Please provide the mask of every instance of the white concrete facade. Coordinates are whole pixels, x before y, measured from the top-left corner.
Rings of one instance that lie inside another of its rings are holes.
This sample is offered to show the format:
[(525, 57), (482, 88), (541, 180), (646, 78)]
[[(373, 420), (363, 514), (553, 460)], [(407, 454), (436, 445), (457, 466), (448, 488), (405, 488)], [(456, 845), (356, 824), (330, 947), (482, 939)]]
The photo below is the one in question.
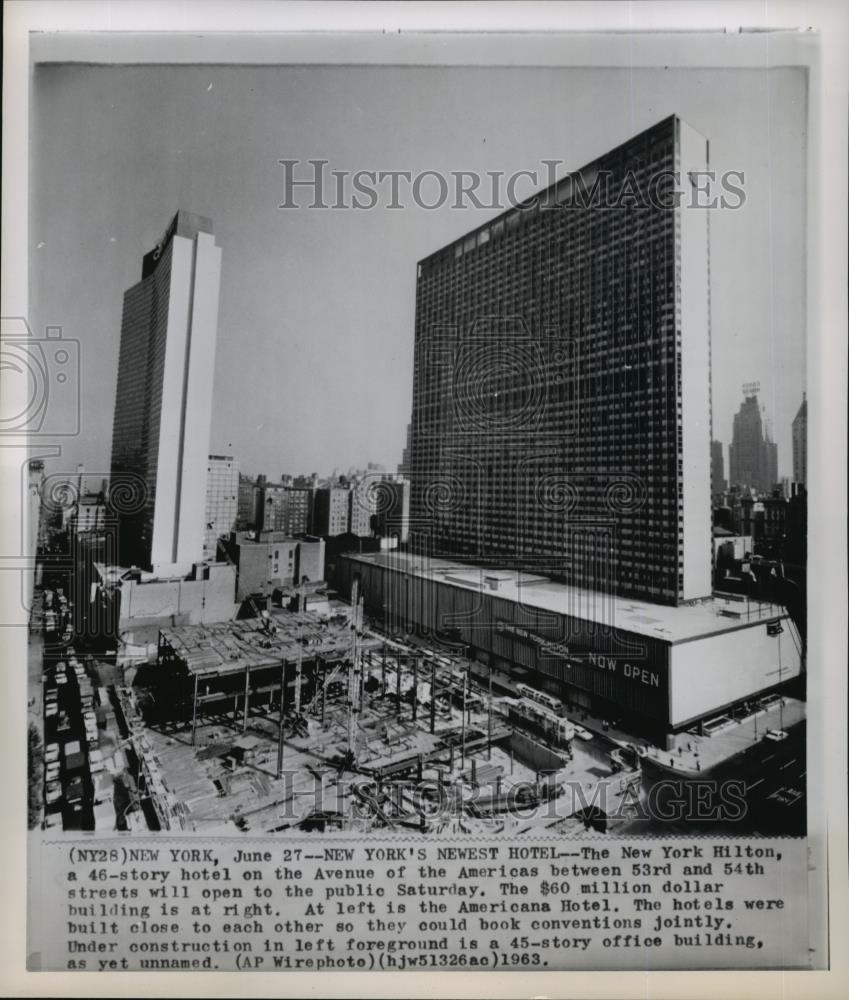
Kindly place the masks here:
[(678, 147), (680, 184), (683, 197), (676, 211), (676, 240), (680, 240), (680, 251), (677, 255), (676, 323), (679, 337), (678, 352), (680, 426), (679, 451), (679, 487), (683, 501), (683, 518), (679, 530), (679, 547), (683, 548), (683, 591), (681, 596), (684, 601), (706, 597), (711, 594), (712, 532), (710, 479), (712, 430), (711, 397), (709, 219), (708, 198), (703, 194), (697, 199), (694, 183), (706, 184), (709, 156), (707, 139), (679, 119), (676, 126), (680, 129)]
[[(179, 211), (158, 249), (145, 257), (145, 277), (125, 295), (115, 432), (113, 443), (113, 470), (129, 471), (142, 476), (148, 493), (143, 542), (134, 559), (157, 574), (181, 575), (203, 558), (206, 529), (206, 493), (222, 250), (216, 245), (209, 220)], [(150, 385), (137, 369), (146, 369), (154, 374)], [(143, 447), (132, 440), (133, 431), (146, 442)], [(124, 420), (124, 406), (132, 416)]]

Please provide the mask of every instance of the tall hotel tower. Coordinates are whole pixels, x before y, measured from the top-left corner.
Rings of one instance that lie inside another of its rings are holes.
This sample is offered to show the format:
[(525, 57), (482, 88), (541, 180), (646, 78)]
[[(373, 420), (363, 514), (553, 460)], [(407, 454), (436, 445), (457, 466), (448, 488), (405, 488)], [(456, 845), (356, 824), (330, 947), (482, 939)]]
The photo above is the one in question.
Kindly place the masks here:
[(704, 189), (708, 141), (677, 117), (670, 117), (513, 209), (421, 261), (418, 265), (413, 403), (409, 450), (412, 542), (424, 553), (451, 555), (490, 566), (510, 566), (566, 581), (585, 595), (600, 591), (671, 605), (702, 598), (711, 593), (711, 435), (709, 226)]
[(179, 210), (156, 248), (143, 257), (141, 280), (125, 292), (112, 446), (112, 487), (129, 482), (145, 491), (141, 509), (120, 518), (118, 558), (123, 566), (133, 564), (160, 574), (181, 574), (203, 558), (205, 535), (205, 510), (215, 349), (217, 332), (221, 252), (214, 239), (211, 220)]

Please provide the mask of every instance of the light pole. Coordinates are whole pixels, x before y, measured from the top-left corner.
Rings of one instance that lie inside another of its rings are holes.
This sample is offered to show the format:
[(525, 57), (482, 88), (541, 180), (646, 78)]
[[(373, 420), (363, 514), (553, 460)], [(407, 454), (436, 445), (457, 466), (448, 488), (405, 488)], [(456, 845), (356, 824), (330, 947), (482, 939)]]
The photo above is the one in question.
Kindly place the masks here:
[(301, 701), (301, 687), (303, 654), (303, 622), (299, 620), (298, 639), (298, 653), (296, 665), (295, 692), (295, 716), (300, 715)]
[(463, 674), (462, 716), (461, 757), (461, 771), (465, 765), (466, 733), (467, 696), (469, 669), (469, 664), (467, 659), (467, 667)]
[(491, 761), (492, 739), (492, 673), (493, 671), (491, 659), (490, 658), (488, 678), (488, 728), (487, 759)]
[(284, 747), (284, 723), (285, 701), (285, 676), (286, 660), (282, 657), (281, 662), (280, 685), (279, 727), (278, 742), (277, 765), (277, 777), (278, 781), (282, 776)]

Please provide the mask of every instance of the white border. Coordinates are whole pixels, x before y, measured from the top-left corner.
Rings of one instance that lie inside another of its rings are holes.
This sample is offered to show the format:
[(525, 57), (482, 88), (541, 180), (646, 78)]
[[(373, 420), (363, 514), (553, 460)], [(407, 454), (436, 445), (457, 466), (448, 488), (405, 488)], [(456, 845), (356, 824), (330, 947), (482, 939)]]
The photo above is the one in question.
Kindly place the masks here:
[[(25, 633), (1, 636), (6, 677), (1, 730), (5, 745), (2, 844), (4, 899), (0, 955), (3, 994), (84, 996), (233, 994), (342, 995), (397, 996), (414, 990), (417, 996), (542, 995), (682, 997), (846, 996), (848, 960), (846, 790), (846, 501), (847, 241), (847, 10), (838, 0), (832, 2), (556, 3), (455, 4), (210, 2), (80, 2), (10, 2), (5, 5), (3, 128), (4, 143), (2, 315), (27, 315), (27, 124), (29, 69), (28, 32), (105, 32), (85, 39), (48, 35), (38, 40), (40, 58), (69, 59), (69, 47), (98, 61), (122, 61), (126, 40), (117, 31), (193, 32), (192, 38), (151, 37), (149, 61), (234, 61), (233, 39), (208, 34), (229, 31), (386, 32), (373, 38), (352, 40), (317, 33), (253, 41), (267, 52), (242, 62), (471, 62), (468, 39), (441, 36), (436, 57), (430, 40), (409, 33), (432, 31), (541, 32), (516, 39), (489, 35), (480, 62), (652, 65), (663, 43), (663, 62), (670, 63), (669, 44), (633, 32), (785, 28), (788, 33), (741, 34), (731, 45), (742, 61), (723, 48), (722, 65), (780, 65), (783, 51), (798, 52), (798, 29), (817, 29), (821, 38), (821, 61), (812, 66), (809, 170), (811, 234), (808, 261), (809, 476), (826, 502), (810, 510), (809, 564), (817, 568), (809, 584), (811, 686), (810, 729), (825, 736), (813, 742), (809, 773), (816, 770), (828, 792), (831, 973), (599, 973), (481, 974), (353, 977), (252, 974), (248, 981), (228, 974), (121, 974), (30, 975), (24, 971), (25, 889), (25, 768), (17, 765), (25, 742)], [(13, 504), (20, 490), (4, 479), (1, 532), (17, 531)], [(551, 35), (551, 31), (617, 31), (611, 36), (575, 38)], [(713, 46), (709, 37), (703, 41), (706, 66)], [(141, 61), (135, 43), (132, 61)]]

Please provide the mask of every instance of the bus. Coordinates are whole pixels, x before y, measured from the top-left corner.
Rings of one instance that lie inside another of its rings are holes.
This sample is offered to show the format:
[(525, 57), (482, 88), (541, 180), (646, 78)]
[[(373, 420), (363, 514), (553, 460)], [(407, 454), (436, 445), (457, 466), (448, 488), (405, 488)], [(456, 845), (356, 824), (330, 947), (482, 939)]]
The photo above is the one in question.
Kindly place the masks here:
[(523, 698), (538, 703), (556, 714), (561, 714), (563, 710), (563, 706), (561, 701), (553, 696), (539, 690), (523, 683), (516, 684), (517, 693)]
[(575, 727), (568, 719), (560, 717), (544, 706), (525, 699), (521, 699), (509, 707), (509, 717), (520, 720), (524, 724), (535, 728), (542, 732), (546, 737), (560, 745), (569, 745), (575, 734)]

